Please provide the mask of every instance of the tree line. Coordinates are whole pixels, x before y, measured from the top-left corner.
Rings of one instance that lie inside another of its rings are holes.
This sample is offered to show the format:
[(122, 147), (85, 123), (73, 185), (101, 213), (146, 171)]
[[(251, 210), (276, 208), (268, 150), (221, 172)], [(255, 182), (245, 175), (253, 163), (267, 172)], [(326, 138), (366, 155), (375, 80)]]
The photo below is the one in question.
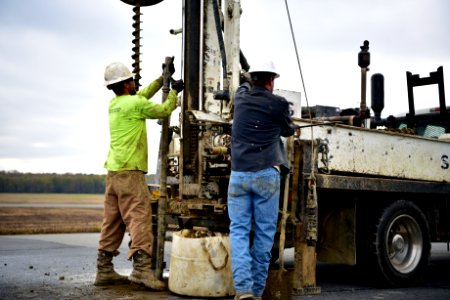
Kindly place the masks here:
[(73, 174), (69, 173), (65, 174), (47, 173), (22, 173), (14, 171), (0, 171), (0, 192), (5, 193), (103, 193), (105, 188), (105, 175), (83, 174)]
[[(104, 193), (105, 189), (105, 183), (106, 175), (86, 174), (76, 174), (68, 173), (64, 174), (48, 173), (22, 173), (15, 171), (0, 171), (0, 193), (72, 193), (93, 194)], [(154, 179), (154, 174), (146, 176), (148, 182), (152, 182)]]

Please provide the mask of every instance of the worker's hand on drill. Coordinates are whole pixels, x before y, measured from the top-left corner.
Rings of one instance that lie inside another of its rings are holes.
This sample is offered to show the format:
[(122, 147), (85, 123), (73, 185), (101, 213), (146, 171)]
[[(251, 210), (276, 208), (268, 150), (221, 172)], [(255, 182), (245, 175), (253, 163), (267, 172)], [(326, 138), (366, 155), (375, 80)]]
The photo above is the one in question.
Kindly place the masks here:
[(288, 101), (289, 105), (289, 115), (292, 116), (293, 116), (295, 112), (294, 109), (294, 103), (290, 101)]
[(171, 76), (175, 73), (175, 68), (173, 63), (174, 57), (172, 57), (172, 61), (171, 63), (167, 65), (164, 62), (162, 65), (163, 75), (166, 69), (167, 66), (167, 69)]
[(241, 85), (245, 83), (249, 83), (251, 87), (252, 84), (251, 77), (250, 73), (246, 72), (242, 72), (240, 75), (240, 80), (239, 84)]
[(176, 90), (177, 94), (181, 92), (184, 88), (184, 83), (182, 79), (179, 80), (175, 81), (172, 81), (171, 83), (172, 89), (175, 90)]

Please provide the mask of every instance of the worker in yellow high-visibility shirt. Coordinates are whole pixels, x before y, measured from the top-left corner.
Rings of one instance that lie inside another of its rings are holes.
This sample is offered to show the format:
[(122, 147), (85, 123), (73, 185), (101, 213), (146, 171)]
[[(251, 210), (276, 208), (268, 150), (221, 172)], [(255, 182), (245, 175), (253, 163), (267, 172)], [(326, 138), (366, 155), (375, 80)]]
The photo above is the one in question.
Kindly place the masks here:
[[(136, 283), (142, 284), (154, 290), (162, 290), (166, 288), (165, 282), (157, 278), (151, 268), (151, 261), (153, 237), (151, 226), (151, 219), (152, 213), (148, 190), (144, 175), (148, 170), (148, 155), (147, 142), (146, 119), (158, 119), (168, 117), (177, 106), (177, 94), (185, 88), (182, 80), (174, 82), (165, 102), (161, 104), (155, 103), (148, 100), (164, 85), (162, 75), (137, 93), (133, 75), (123, 63), (112, 63), (105, 68), (105, 85), (117, 95), (109, 102), (110, 147), (105, 167), (108, 171), (106, 181), (104, 216), (99, 242), (95, 285), (105, 285), (119, 283), (129, 280)], [(128, 258), (133, 260), (133, 270), (128, 278), (115, 272), (112, 261), (113, 257), (118, 255), (118, 250), (127, 228), (131, 237), (131, 242), (128, 253)], [(172, 63), (168, 66), (163, 65), (163, 70), (167, 67), (171, 75), (176, 71)]]

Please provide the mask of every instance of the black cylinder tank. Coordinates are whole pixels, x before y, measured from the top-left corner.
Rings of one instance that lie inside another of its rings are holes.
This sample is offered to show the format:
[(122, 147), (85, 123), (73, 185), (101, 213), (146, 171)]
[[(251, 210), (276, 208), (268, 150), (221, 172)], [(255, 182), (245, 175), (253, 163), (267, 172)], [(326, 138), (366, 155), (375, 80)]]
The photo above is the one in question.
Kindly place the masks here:
[(384, 76), (381, 74), (377, 73), (372, 75), (371, 80), (371, 107), (375, 114), (375, 116), (376, 120), (380, 120), (381, 112), (384, 108)]

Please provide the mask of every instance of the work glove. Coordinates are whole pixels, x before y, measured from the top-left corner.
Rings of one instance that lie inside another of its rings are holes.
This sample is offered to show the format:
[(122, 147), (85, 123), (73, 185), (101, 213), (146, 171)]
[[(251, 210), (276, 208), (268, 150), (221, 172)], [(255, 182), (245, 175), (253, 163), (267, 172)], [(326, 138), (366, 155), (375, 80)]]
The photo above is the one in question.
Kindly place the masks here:
[(171, 86), (173, 90), (176, 90), (177, 94), (181, 92), (182, 90), (183, 92), (184, 87), (184, 83), (182, 79), (175, 81), (174, 79), (171, 83)]
[(248, 83), (249, 83), (251, 87), (252, 84), (251, 77), (250, 73), (246, 72), (242, 72), (240, 75), (240, 80), (239, 84), (241, 85), (247, 82)]
[(289, 105), (288, 111), (289, 109), (289, 115), (292, 117), (294, 114), (295, 113), (294, 108), (294, 103), (290, 101), (288, 101)]
[[(173, 63), (174, 57), (173, 57), (172, 61), (173, 62), (167, 65), (168, 71), (169, 72), (171, 76), (175, 73), (175, 68)], [(163, 74), (166, 68), (166, 64), (164, 62), (162, 65), (162, 68)]]

